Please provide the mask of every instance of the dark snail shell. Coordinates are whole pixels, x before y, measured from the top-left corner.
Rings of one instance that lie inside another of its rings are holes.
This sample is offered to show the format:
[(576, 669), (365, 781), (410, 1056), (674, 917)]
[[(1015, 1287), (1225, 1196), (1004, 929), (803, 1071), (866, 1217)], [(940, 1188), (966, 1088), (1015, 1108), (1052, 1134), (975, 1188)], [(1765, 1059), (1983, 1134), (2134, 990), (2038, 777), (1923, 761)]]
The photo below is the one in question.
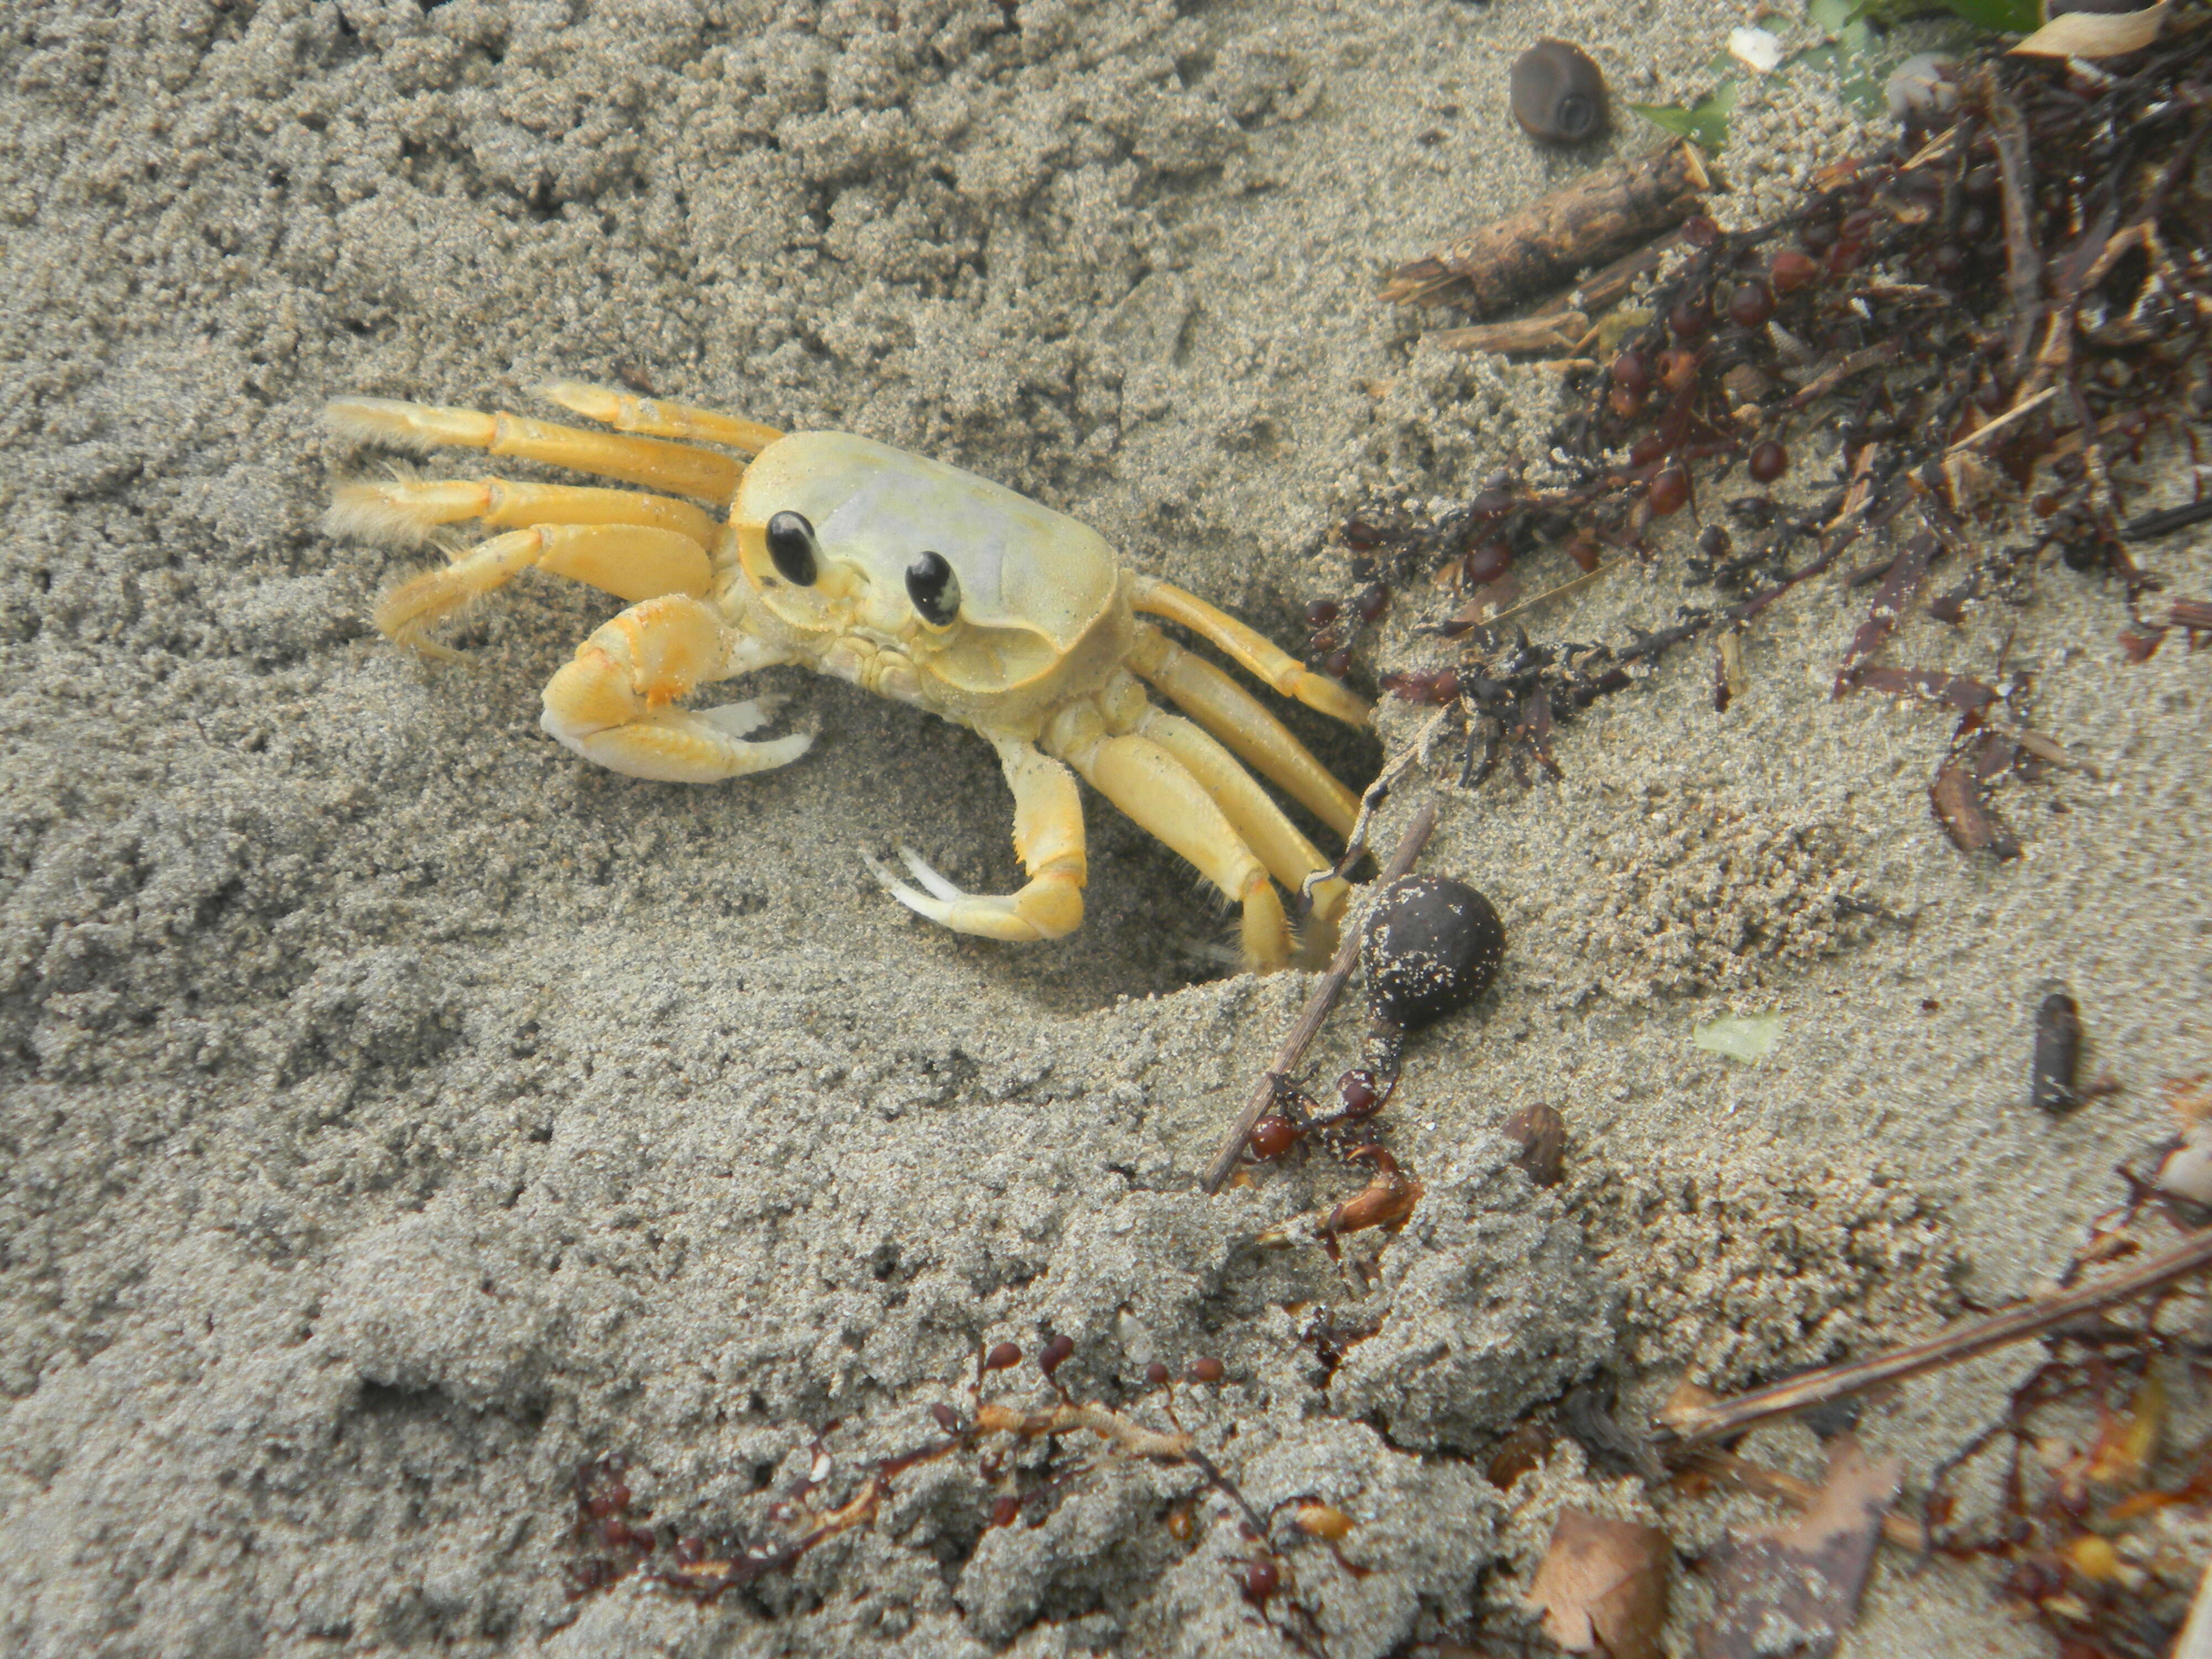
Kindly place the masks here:
[(1446, 878), (1410, 875), (1393, 884), (1377, 900), (1364, 929), (1359, 958), (1367, 977), (1371, 1015), (1402, 1030), (1416, 1030), (1460, 1009), (1481, 994), (1496, 974), (1506, 942), (1501, 921), (1486, 896), (1468, 885)]
[(1541, 40), (1514, 62), (1510, 76), (1510, 107), (1516, 120), (1532, 137), (1545, 143), (1568, 144), (1583, 143), (1605, 131), (1608, 122), (1608, 93), (1603, 76), (1594, 61), (1577, 47), (1555, 40)]

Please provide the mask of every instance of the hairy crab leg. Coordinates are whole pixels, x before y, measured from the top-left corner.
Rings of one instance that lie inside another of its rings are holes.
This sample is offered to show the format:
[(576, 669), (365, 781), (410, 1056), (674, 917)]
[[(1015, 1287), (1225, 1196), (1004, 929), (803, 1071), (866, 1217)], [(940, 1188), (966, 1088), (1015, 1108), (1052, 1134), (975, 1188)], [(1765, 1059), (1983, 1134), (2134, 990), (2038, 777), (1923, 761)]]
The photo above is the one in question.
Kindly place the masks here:
[(787, 659), (726, 628), (712, 606), (692, 596), (664, 594), (633, 605), (594, 632), (544, 688), (541, 725), (556, 739), (590, 761), (629, 775), (659, 781), (710, 782), (780, 767), (799, 758), (811, 745), (811, 734), (801, 732), (750, 743), (743, 737), (768, 720), (775, 704), (765, 697), (701, 711), (675, 706), (693, 687)]
[(422, 479), (402, 477), (382, 480), (358, 479), (337, 486), (323, 525), (331, 536), (404, 546), (420, 545), (439, 526), (474, 520), (495, 527), (514, 528), (553, 524), (643, 526), (686, 535), (704, 548), (713, 547), (720, 530), (713, 516), (691, 503), (645, 493), (599, 487), (538, 484), (488, 477), (468, 479)]
[[(1285, 890), (1297, 894), (1307, 877), (1330, 870), (1332, 865), (1290, 822), (1281, 810), (1224, 747), (1190, 721), (1150, 707), (1134, 726), (1135, 733), (1165, 749), (1215, 801), (1237, 834)], [(1334, 878), (1315, 884), (1311, 920), (1299, 942), (1298, 956), (1304, 964), (1325, 963), (1336, 947), (1339, 921), (1350, 896), (1350, 884)]]
[(1168, 750), (1142, 737), (1103, 735), (1096, 711), (1087, 706), (1062, 711), (1048, 734), (1048, 744), (1129, 818), (1194, 866), (1209, 882), (1242, 908), (1241, 945), (1246, 969), (1266, 974), (1288, 965), (1291, 953), (1291, 935), (1280, 900), (1265, 867), (1233, 828), (1226, 814), (1199, 781)]
[(350, 398), (332, 401), (325, 407), (325, 421), (338, 435), (359, 441), (382, 443), (422, 453), (439, 447), (467, 447), (605, 476), (650, 489), (723, 504), (730, 500), (744, 471), (743, 463), (715, 452), (654, 438), (586, 430), (506, 413), (434, 406), (386, 398)]
[(756, 422), (696, 407), (635, 396), (585, 382), (564, 380), (541, 384), (532, 390), (560, 406), (623, 431), (665, 438), (718, 443), (753, 456), (785, 434), (780, 429)]
[(1132, 602), (1137, 611), (1158, 616), (1191, 629), (1276, 690), (1347, 724), (1364, 728), (1370, 723), (1371, 707), (1338, 682), (1310, 671), (1255, 629), (1179, 587), (1152, 577), (1139, 575), (1133, 580)]
[(908, 886), (872, 855), (864, 854), (867, 866), (892, 896), (920, 915), (958, 933), (1016, 943), (1060, 938), (1075, 931), (1081, 922), (1087, 860), (1085, 826), (1076, 781), (1066, 767), (1019, 741), (994, 740), (1015, 801), (1014, 844), (1030, 880), (1012, 896), (970, 895), (941, 876), (909, 848), (900, 848), (902, 860), (927, 893)]
[(1219, 668), (1182, 648), (1155, 627), (1139, 623), (1128, 663), (1132, 670), (1151, 683), (1255, 769), (1309, 809), (1340, 836), (1348, 835), (1357, 817), (1358, 798), (1336, 778), (1267, 708)]
[(698, 541), (675, 531), (628, 525), (551, 525), (502, 534), (460, 553), (446, 568), (424, 572), (393, 587), (379, 603), (373, 616), (378, 628), (396, 642), (430, 655), (449, 658), (457, 654), (428, 641), (426, 631), (441, 620), (532, 567), (601, 589), (629, 601), (672, 594), (704, 596), (712, 582), (711, 562)]

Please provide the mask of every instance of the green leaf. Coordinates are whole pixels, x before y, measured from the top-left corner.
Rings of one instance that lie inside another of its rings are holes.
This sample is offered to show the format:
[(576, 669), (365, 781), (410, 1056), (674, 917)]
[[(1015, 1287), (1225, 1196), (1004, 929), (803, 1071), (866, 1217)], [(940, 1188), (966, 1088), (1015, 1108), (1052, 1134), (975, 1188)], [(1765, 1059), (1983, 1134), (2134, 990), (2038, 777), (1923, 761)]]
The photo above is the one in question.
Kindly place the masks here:
[(1724, 1015), (1694, 1029), (1691, 1041), (1693, 1046), (1747, 1063), (1755, 1062), (1771, 1053), (1780, 1042), (1784, 1023), (1779, 1015)]
[(1729, 140), (1728, 118), (1735, 106), (1740, 92), (1736, 82), (1725, 81), (1711, 94), (1687, 106), (1627, 104), (1628, 108), (1667, 131), (1690, 139), (1709, 152), (1717, 153), (1724, 149)]
[(1875, 44), (1876, 33), (1868, 19), (1881, 0), (1808, 0), (1807, 19), (1834, 42), (1843, 56), (1849, 58), (1865, 52)]

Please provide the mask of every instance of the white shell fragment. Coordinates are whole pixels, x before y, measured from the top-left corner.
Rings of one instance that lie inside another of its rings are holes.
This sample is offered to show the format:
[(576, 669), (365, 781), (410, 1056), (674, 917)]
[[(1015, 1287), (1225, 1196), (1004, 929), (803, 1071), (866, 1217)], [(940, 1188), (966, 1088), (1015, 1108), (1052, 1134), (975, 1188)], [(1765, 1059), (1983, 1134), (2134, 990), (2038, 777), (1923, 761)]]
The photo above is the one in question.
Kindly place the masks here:
[(1954, 67), (1954, 60), (1936, 53), (1921, 53), (1906, 59), (1891, 72), (1885, 83), (1885, 97), (1890, 114), (1901, 122), (1915, 118), (1928, 124), (1956, 108), (1959, 91), (1945, 76), (1944, 71)]
[(2179, 1146), (2168, 1153), (2159, 1167), (2154, 1183), (2159, 1192), (2202, 1206), (2212, 1206), (2212, 1123), (2199, 1123), (2185, 1135)]
[(1737, 27), (1731, 31), (1728, 41), (1728, 50), (1731, 55), (1759, 74), (1769, 74), (1779, 66), (1785, 53), (1780, 39), (1771, 31), (1753, 27)]

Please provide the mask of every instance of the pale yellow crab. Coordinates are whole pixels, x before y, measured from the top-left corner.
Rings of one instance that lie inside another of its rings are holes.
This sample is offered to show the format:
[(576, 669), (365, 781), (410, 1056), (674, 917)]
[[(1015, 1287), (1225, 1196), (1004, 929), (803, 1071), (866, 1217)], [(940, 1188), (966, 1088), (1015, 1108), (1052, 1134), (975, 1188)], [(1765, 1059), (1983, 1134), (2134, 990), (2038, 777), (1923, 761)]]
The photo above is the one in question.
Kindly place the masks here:
[[(339, 486), (327, 522), (331, 532), (416, 544), (462, 520), (507, 529), (390, 592), (374, 618), (394, 641), (436, 656), (431, 626), (532, 567), (635, 602), (590, 636), (544, 690), (544, 728), (586, 759), (640, 779), (706, 783), (788, 764), (810, 747), (806, 733), (751, 740), (769, 714), (760, 701), (696, 710), (681, 705), (695, 688), (777, 664), (800, 664), (968, 726), (994, 744), (1014, 798), (1014, 844), (1029, 880), (1010, 896), (969, 895), (901, 848), (917, 890), (867, 859), (890, 893), (917, 913), (955, 931), (1016, 942), (1062, 937), (1080, 925), (1087, 863), (1078, 774), (1242, 907), (1243, 959), (1258, 971), (1328, 955), (1349, 889), (1236, 757), (1273, 781), (1342, 836), (1352, 828), (1357, 800), (1255, 697), (1139, 616), (1144, 612), (1188, 628), (1278, 690), (1356, 726), (1370, 708), (1335, 681), (1310, 672), (1251, 629), (1172, 585), (1124, 569), (1103, 537), (1082, 524), (969, 473), (860, 437), (830, 431), (785, 434), (755, 422), (567, 381), (541, 393), (616, 432), (384, 399), (338, 400), (326, 412), (340, 435), (420, 452), (446, 445), (576, 469), (655, 492), (477, 479), (361, 481)], [(1310, 906), (1298, 947), (1271, 877)], [(1152, 705), (1139, 676), (1193, 716), (1185, 720)]]

